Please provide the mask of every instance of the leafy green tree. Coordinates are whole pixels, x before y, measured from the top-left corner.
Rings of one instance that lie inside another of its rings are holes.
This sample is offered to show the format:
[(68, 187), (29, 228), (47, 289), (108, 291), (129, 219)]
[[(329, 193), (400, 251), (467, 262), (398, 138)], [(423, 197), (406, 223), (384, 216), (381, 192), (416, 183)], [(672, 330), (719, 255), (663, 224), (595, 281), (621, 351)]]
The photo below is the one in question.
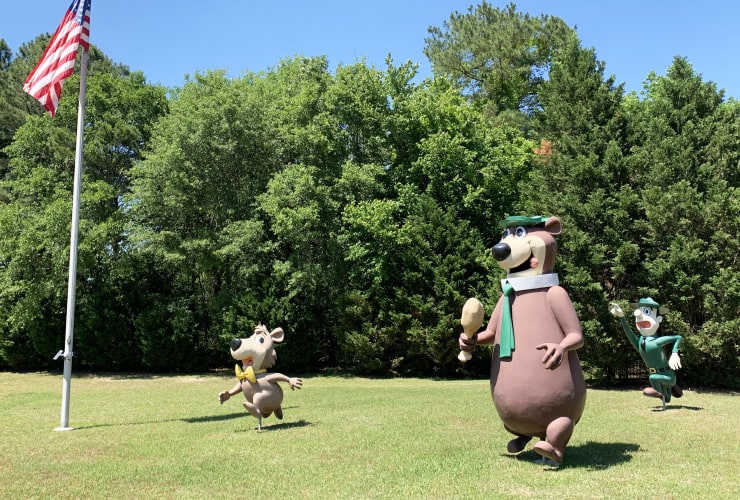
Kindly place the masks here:
[[(342, 130), (334, 124), (326, 105), (325, 95), (332, 82), (326, 57), (296, 57), (283, 59), (274, 69), (251, 78), (255, 93), (263, 96), (267, 119), (274, 124), (281, 139), (273, 144), (275, 156), (279, 165), (300, 164), (319, 166), (330, 165), (341, 165), (346, 156), (340, 135)], [(336, 171), (329, 169), (330, 176), (338, 175)]]
[(492, 125), (490, 121), (462, 98), (448, 82), (442, 79), (435, 79), (421, 86), (408, 96), (397, 101), (390, 119), (391, 139), (394, 152), (394, 161), (389, 170), (391, 182), (395, 185), (413, 185), (421, 192), (427, 193), (444, 209), (454, 209), (460, 217), (468, 221), (479, 230), (487, 244), (498, 238), (498, 228), (490, 221), (496, 221), (518, 203), (519, 195), (517, 190), (518, 182), (526, 176), (531, 165), (531, 150), (534, 143), (526, 139), (521, 132), (505, 125)]
[(338, 205), (332, 196), (330, 188), (319, 181), (316, 168), (300, 165), (291, 165), (273, 177), (264, 193), (259, 196), (260, 209), (264, 212), (272, 234), (271, 243), (274, 250), (271, 276), (266, 286), (275, 302), (271, 316), (281, 319), (284, 328), (288, 327), (294, 338), (283, 350), (294, 364), (306, 367), (316, 366), (320, 362), (333, 364), (336, 352), (333, 334), (335, 324), (337, 292), (341, 292), (338, 267), (341, 268), (342, 259), (332, 235), (336, 232)]
[[(299, 334), (283, 351), (290, 362), (309, 367), (319, 364), (336, 364), (337, 352), (336, 327), (345, 290), (345, 269), (344, 256), (336, 241), (342, 207), (348, 200), (364, 196), (364, 190), (379, 191), (382, 187), (375, 186), (372, 172), (375, 166), (388, 163), (388, 151), (385, 135), (388, 106), (382, 72), (359, 64), (339, 67), (334, 78), (325, 86), (322, 94), (305, 99), (313, 113), (309, 120), (301, 113), (299, 121), (289, 124), (305, 138), (302, 148), (325, 152), (300, 158), (318, 163), (288, 165), (271, 179), (264, 194), (259, 197), (261, 213), (266, 217), (266, 225), (273, 249), (269, 290), (275, 309), (272, 314), (280, 313), (284, 326)], [(277, 72), (281, 80), (285, 71), (292, 75), (295, 64), (304, 65), (310, 62), (299, 59), (292, 63), (282, 65)]]
[[(13, 53), (4, 40), (0, 39), (0, 180), (8, 175), (8, 157), (4, 148), (11, 143), (16, 130), (23, 124), (30, 109), (35, 108), (32, 98), (23, 92), (23, 84), (28, 73), (34, 66), (29, 57), (13, 57)], [(24, 45), (21, 49), (24, 53), (29, 52), (34, 55), (43, 53), (44, 43), (49, 39), (40, 39), (33, 43)], [(0, 190), (0, 202), (8, 196)], [(37, 108), (40, 115), (42, 108), (39, 104)]]
[(446, 373), (458, 368), (454, 343), (455, 320), (467, 295), (486, 296), (497, 271), (489, 272), (491, 240), (497, 232), (489, 221), (499, 219), (503, 207), (516, 202), (516, 189), (507, 189), (507, 182), (525, 176), (531, 144), (518, 133), (505, 127), (493, 127), (444, 80), (436, 78), (417, 87), (406, 87), (414, 70), (407, 66), (388, 69), (386, 83), (391, 105), (387, 121), (393, 163), (378, 172), (378, 186), (389, 186), (385, 197), (355, 200), (343, 208), (342, 227), (338, 237), (349, 263), (347, 281), (350, 286), (340, 337), (340, 360), (344, 366), (354, 366), (365, 372)]
[(523, 212), (532, 215), (558, 215), (564, 224), (563, 234), (558, 238), (559, 248), (556, 270), (573, 300), (587, 338), (581, 357), (592, 377), (612, 381), (620, 362), (632, 351), (621, 348), (621, 334), (605, 337), (602, 326), (615, 323), (608, 313), (607, 303), (631, 287), (630, 278), (639, 265), (639, 246), (631, 235), (631, 222), (638, 214), (638, 199), (631, 184), (627, 161), (626, 130), (627, 124), (621, 109), (623, 89), (614, 84), (614, 77), (604, 78), (605, 64), (596, 59), (595, 50), (582, 48), (577, 37), (573, 36), (554, 56), (547, 83), (543, 85), (539, 97), (543, 109), (536, 114), (537, 131), (542, 141), (532, 173), (520, 188)]
[(332, 117), (339, 122), (342, 137), (349, 159), (358, 163), (384, 162), (388, 160), (385, 133), (387, 129), (388, 97), (385, 87), (382, 73), (361, 63), (348, 66), (342, 66), (337, 69), (334, 82), (326, 96)]
[(155, 348), (145, 351), (149, 363), (157, 363), (159, 348), (163, 344), (177, 345), (185, 358), (180, 366), (187, 369), (214, 363), (223, 351), (221, 328), (223, 301), (228, 281), (217, 252), (224, 232), (233, 233), (245, 227), (238, 224), (254, 215), (256, 195), (262, 191), (277, 166), (272, 150), (277, 137), (266, 115), (264, 101), (247, 78), (228, 80), (222, 72), (210, 72), (185, 83), (183, 88), (175, 91), (170, 101), (170, 113), (157, 124), (147, 159), (131, 169), (132, 191), (125, 200), (131, 223), (129, 229), (133, 252), (153, 264), (159, 275), (171, 284), (167, 295), (151, 302), (151, 310), (142, 312), (149, 320), (141, 325), (159, 324), (157, 330), (139, 329), (140, 340)]
[(7, 71), (10, 61), (12, 57), (12, 53), (11, 50), (7, 44), (4, 39), (0, 39), (0, 70)]
[(540, 87), (546, 79), (552, 54), (567, 38), (573, 31), (559, 18), (547, 15), (533, 17), (526, 13), (517, 12), (515, 3), (511, 3), (501, 10), (484, 0), (477, 6), (471, 6), (465, 14), (454, 12), (442, 27), (430, 27), (424, 51), (431, 62), (435, 74), (449, 76), (477, 101), (481, 101), (493, 116), (504, 113), (517, 123), (521, 120), (520, 110), (532, 111), (538, 108), (537, 97)]
[[(650, 294), (673, 309), (664, 328), (685, 336), (685, 378), (732, 385), (738, 379), (737, 340), (740, 287), (735, 266), (740, 231), (738, 103), (699, 78), (685, 60), (677, 58), (665, 77), (649, 76), (643, 101), (604, 76), (605, 66), (559, 18), (518, 14), (513, 4), (498, 10), (485, 2), (464, 14), (453, 14), (443, 29), (431, 28), (426, 50), (438, 74), (417, 84), (415, 64), (394, 65), (390, 55), (382, 71), (359, 62), (328, 71), (326, 57), (285, 59), (271, 70), (230, 80), (219, 70), (198, 75), (173, 90), (145, 84), (143, 76), (91, 49), (87, 114), (74, 360), (95, 369), (199, 370), (229, 364), (228, 339), (250, 334), (257, 321), (285, 328), (289, 340), (279, 351), (284, 369), (311, 371), (334, 367), (367, 374), (447, 375), (488, 370), (484, 354), (462, 367), (456, 359), (460, 308), (468, 296), (480, 297), (489, 313), (497, 298), (501, 272), (489, 253), (500, 234), (495, 221), (512, 214), (559, 215), (565, 226), (557, 268), (576, 305), (588, 339), (581, 356), (593, 380), (608, 381), (636, 359), (607, 309), (608, 302)], [(0, 42), (0, 140), (5, 147), (0, 160), (0, 365), (21, 368), (49, 366), (63, 335), (78, 77), (68, 79), (57, 116), (52, 121), (34, 100), (17, 90), (45, 46), (43, 36), (21, 48), (16, 57)]]
[[(14, 133), (21, 121), (20, 113), (11, 105), (13, 91), (13, 83), (9, 73), (9, 69), (12, 57), (12, 52), (4, 40), (0, 38), (0, 179), (4, 176), (7, 168), (7, 155), (3, 152), (3, 148), (11, 142)], [(0, 202), (4, 199), (0, 191)]]
[[(1, 150), (10, 143), (16, 130), (22, 125), (29, 114), (41, 115), (47, 112), (35, 99), (24, 92), (23, 87), (25, 80), (40, 58), (49, 42), (51, 35), (43, 34), (31, 41), (22, 45), (14, 56), (11, 49), (4, 40), (0, 38), (0, 176), (8, 161)], [(114, 63), (95, 45), (90, 45), (88, 71), (89, 75), (107, 74), (112, 76), (125, 77), (131, 73), (127, 66)], [(62, 105), (68, 103), (76, 108), (78, 99), (74, 89), (70, 89), (65, 81), (65, 89), (62, 93)], [(79, 57), (74, 74), (79, 74)]]
[[(0, 242), (0, 283), (0, 310), (3, 315), (0, 331), (0, 357), (13, 367), (46, 366), (63, 342), (66, 303), (77, 109), (72, 104), (79, 88), (79, 76), (66, 80), (65, 93), (54, 119), (45, 114), (30, 116), (16, 132), (13, 142), (5, 149), (10, 160), (8, 174), (1, 184), (9, 200), (0, 206), (0, 216), (7, 231)], [(135, 73), (125, 78), (102, 74), (92, 75), (88, 78), (85, 138), (77, 284), (77, 317), (75, 323), (75, 348), (80, 362), (92, 366), (114, 367), (120, 363), (132, 365), (125, 348), (123, 354), (109, 347), (131, 345), (132, 331), (128, 306), (126, 285), (117, 279), (122, 269), (126, 245), (120, 201), (128, 187), (126, 171), (140, 156), (142, 145), (148, 141), (152, 122), (166, 111), (165, 90), (144, 84), (143, 74)]]
[[(738, 105), (737, 101), (723, 102), (723, 93), (711, 82), (704, 82), (684, 58), (676, 57), (664, 77), (650, 75), (646, 87), (645, 99), (632, 118), (634, 136), (642, 138), (630, 160), (633, 180), (639, 188), (640, 205), (645, 220), (638, 230), (645, 250), (642, 277), (637, 283), (640, 294), (650, 293), (673, 308), (667, 328), (685, 336), (687, 375), (708, 382), (740, 381), (740, 366), (737, 355), (738, 338), (736, 324), (738, 305), (737, 281), (729, 270), (737, 270), (738, 226), (738, 169), (740, 150), (738, 139)], [(712, 376), (718, 369), (722, 376)]]

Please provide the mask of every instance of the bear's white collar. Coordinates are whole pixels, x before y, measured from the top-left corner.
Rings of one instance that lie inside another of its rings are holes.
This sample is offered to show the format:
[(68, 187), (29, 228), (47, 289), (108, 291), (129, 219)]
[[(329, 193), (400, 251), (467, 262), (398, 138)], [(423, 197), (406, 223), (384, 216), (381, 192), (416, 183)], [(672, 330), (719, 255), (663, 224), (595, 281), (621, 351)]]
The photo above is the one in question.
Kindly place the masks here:
[(502, 287), (507, 282), (513, 287), (515, 291), (522, 291), (543, 288), (547, 288), (559, 285), (559, 280), (556, 272), (528, 277), (517, 277), (502, 279), (501, 282)]

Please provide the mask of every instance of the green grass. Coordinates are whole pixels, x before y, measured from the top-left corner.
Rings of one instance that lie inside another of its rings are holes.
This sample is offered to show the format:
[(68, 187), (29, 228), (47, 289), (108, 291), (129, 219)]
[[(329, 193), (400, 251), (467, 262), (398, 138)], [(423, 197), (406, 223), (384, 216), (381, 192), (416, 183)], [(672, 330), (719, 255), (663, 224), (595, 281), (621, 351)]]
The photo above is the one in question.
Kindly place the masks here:
[(740, 399), (737, 393), (710, 393), (687, 391), (664, 412), (654, 411), (659, 401), (643, 397), (638, 389), (589, 390), (586, 410), (566, 452), (564, 464), (558, 469), (534, 463), (538, 456), (529, 448), (517, 457), (506, 455), (505, 446), (510, 437), (504, 430), (491, 403), (487, 380), (443, 381), (424, 379), (373, 379), (320, 376), (304, 378), (303, 390), (285, 390), (284, 420), (264, 419), (262, 432), (256, 431), (256, 420), (243, 410), (241, 395), (219, 406), (216, 395), (234, 382), (230, 373), (196, 376), (106, 376), (72, 375), (69, 424), (77, 430), (54, 432), (60, 421), (61, 375), (0, 373), (0, 458), (0, 499), (40, 498), (321, 498), (610, 498), (740, 498), (740, 446)]

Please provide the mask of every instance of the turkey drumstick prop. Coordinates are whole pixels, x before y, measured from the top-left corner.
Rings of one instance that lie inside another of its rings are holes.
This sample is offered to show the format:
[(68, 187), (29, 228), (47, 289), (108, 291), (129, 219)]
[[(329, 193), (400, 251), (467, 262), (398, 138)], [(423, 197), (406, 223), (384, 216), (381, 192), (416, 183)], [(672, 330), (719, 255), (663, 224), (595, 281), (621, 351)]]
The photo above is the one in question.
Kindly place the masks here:
[[(463, 332), (468, 339), (472, 339), (475, 337), (483, 322), (484, 314), (484, 308), (481, 302), (475, 298), (469, 298), (464, 305), (462, 311), (461, 319), (460, 321), (463, 328)], [(468, 361), (472, 358), (472, 354), (461, 350), (457, 358), (462, 362)]]

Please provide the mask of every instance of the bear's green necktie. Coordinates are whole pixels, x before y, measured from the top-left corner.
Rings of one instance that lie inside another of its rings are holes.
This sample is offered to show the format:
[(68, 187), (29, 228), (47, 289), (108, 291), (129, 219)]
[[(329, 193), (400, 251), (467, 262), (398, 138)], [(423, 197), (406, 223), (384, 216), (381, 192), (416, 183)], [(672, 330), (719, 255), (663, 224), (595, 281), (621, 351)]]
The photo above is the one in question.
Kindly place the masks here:
[(505, 282), (502, 287), (504, 298), (504, 302), (502, 314), (502, 320), (500, 334), (500, 357), (511, 357), (511, 352), (515, 349), (515, 345), (512, 320), (511, 315), (511, 308), (509, 296), (514, 292), (514, 288), (509, 282)]

